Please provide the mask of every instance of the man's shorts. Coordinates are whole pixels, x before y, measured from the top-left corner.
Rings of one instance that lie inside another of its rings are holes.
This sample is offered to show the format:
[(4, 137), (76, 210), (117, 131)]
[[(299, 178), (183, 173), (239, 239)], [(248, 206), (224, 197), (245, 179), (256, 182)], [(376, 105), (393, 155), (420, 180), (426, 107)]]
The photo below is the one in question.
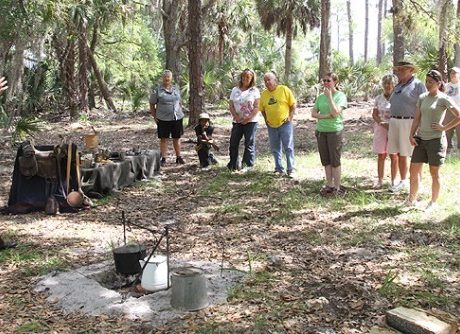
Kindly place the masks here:
[(322, 132), (316, 131), (315, 134), (317, 139), (318, 145), (318, 149), (320, 157), (321, 163), (324, 167), (330, 165), (333, 167), (339, 167), (341, 164), (341, 157), (343, 142), (343, 136), (342, 131), (336, 132)]
[(413, 119), (400, 119), (392, 118), (389, 120), (388, 143), (388, 153), (391, 154), (399, 153), (400, 156), (405, 156), (407, 157), (412, 155), (413, 147), (410, 142), (409, 137)]
[(181, 120), (170, 121), (166, 121), (158, 120), (157, 128), (158, 134), (158, 138), (175, 138), (173, 139), (181, 138), (184, 132), (183, 127), (183, 119), (179, 119)]
[(447, 145), (447, 140), (445, 136), (444, 137), (427, 140), (421, 139), (417, 140), (418, 145), (414, 149), (411, 160), (411, 163), (427, 163), (431, 166), (440, 166), (444, 163), (446, 155)]

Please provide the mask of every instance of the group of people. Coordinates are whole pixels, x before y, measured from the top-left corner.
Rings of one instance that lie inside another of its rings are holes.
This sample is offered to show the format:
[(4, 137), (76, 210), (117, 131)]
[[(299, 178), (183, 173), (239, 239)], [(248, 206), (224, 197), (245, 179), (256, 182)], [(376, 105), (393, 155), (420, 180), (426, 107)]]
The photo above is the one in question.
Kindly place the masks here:
[[(460, 118), (459, 114), (460, 96), (460, 69), (455, 67), (450, 72), (451, 82), (445, 86), (441, 74), (435, 70), (428, 71), (425, 85), (416, 78), (416, 66), (409, 62), (400, 61), (394, 68), (394, 74), (385, 75), (382, 79), (383, 93), (376, 97), (372, 115), (375, 122), (374, 128), (373, 151), (378, 154), (377, 170), (378, 178), (374, 188), (383, 187), (385, 161), (388, 154), (391, 160), (391, 192), (398, 192), (409, 188), (409, 196), (405, 202), (406, 206), (415, 206), (420, 182), (423, 163), (429, 164), (432, 181), (432, 197), (426, 209), (434, 208), (439, 195), (440, 185), (439, 168), (444, 162), (447, 149), (452, 147), (452, 135), (455, 128), (460, 134)], [(275, 162), (274, 174), (296, 178), (294, 151), (294, 133), (293, 120), (296, 110), (296, 100), (292, 91), (286, 86), (279, 83), (275, 71), (267, 71), (263, 77), (265, 88), (261, 93), (256, 85), (256, 73), (249, 68), (240, 73), (237, 86), (232, 89), (229, 101), (229, 110), (233, 120), (230, 138), (228, 170), (246, 172), (253, 168), (256, 156), (256, 134), (261, 114), (267, 127), (270, 148)], [(332, 72), (322, 76), (322, 93), (317, 98), (311, 112), (312, 117), (317, 119), (315, 135), (321, 163), (324, 168), (326, 182), (319, 192), (323, 195), (339, 195), (345, 193), (341, 184), (341, 161), (344, 121), (343, 112), (347, 107), (347, 96), (338, 89), (339, 77)], [(150, 98), (150, 110), (157, 123), (162, 165), (166, 163), (167, 139), (172, 137), (177, 164), (185, 163), (180, 154), (180, 138), (183, 133), (182, 120), (184, 116), (180, 102), (180, 91), (172, 83), (172, 73), (166, 70), (163, 74), (163, 83), (154, 90)], [(218, 149), (212, 139), (213, 128), (208, 113), (199, 115), (199, 123), (195, 128), (197, 139), (197, 149), (201, 168), (206, 169), (217, 162), (209, 149), (213, 146)], [(239, 145), (244, 136), (244, 152), (240, 162)], [(286, 169), (283, 164), (283, 153), (286, 161)], [(460, 148), (460, 140), (457, 134), (458, 147)], [(410, 171), (410, 183), (406, 180)], [(409, 169), (408, 158), (412, 156)]]
[[(425, 85), (416, 78), (415, 74), (417, 70), (416, 66), (409, 62), (400, 61), (394, 68), (395, 75), (391, 74), (382, 77), (383, 93), (376, 97), (372, 115), (375, 122), (374, 129), (373, 149), (378, 155), (377, 169), (378, 173), (378, 179), (374, 187), (379, 188), (383, 186), (384, 164), (387, 154), (391, 157), (391, 192), (398, 192), (409, 188), (409, 196), (402, 205), (409, 207), (417, 206), (417, 197), (421, 180), (423, 163), (428, 163), (432, 180), (431, 193), (431, 198), (425, 210), (429, 211), (436, 207), (440, 191), (440, 166), (444, 163), (448, 149), (452, 147), (452, 136), (454, 129), (459, 129), (460, 119), (458, 106), (460, 101), (459, 85), (460, 69), (455, 67), (449, 71), (450, 83), (445, 84), (441, 73), (435, 69), (427, 72)], [(395, 182), (399, 171), (400, 181)], [(408, 164), (408, 157), (411, 157), (410, 166)], [(411, 180), (407, 181), (408, 172)]]

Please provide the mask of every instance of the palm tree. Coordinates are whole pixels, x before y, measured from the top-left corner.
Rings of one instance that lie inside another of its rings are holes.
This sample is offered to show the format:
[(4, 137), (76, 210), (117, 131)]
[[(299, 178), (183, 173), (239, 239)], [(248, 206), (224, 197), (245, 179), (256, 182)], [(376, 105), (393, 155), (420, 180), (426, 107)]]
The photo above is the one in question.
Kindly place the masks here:
[(288, 81), (292, 63), (292, 40), (296, 36), (299, 26), (305, 34), (307, 29), (319, 26), (319, 0), (308, 0), (304, 1), (300, 0), (256, 0), (256, 6), (263, 27), (268, 31), (275, 27), (278, 36), (285, 36), (285, 81)]
[(331, 5), (330, 0), (321, 0), (321, 28), (320, 51), (320, 57), (319, 78), (321, 79), (326, 73), (330, 72), (331, 64), (331, 36), (330, 17), (330, 13)]

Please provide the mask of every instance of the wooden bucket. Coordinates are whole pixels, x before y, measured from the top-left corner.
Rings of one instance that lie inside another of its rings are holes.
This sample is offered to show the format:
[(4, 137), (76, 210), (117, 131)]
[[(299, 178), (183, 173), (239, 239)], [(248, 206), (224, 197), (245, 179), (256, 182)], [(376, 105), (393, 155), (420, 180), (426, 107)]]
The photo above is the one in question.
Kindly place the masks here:
[(95, 149), (98, 145), (98, 137), (97, 133), (92, 133), (94, 134), (88, 134), (84, 135), (84, 143), (86, 148), (91, 149)]

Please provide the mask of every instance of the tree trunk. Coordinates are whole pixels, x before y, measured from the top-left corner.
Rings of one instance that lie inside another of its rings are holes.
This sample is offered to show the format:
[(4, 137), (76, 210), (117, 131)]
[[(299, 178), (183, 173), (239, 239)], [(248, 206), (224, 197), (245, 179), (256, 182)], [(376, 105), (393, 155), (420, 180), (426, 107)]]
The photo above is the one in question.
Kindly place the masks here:
[(11, 100), (11, 97), (16, 96), (18, 100), (18, 105), (20, 107), (23, 93), (24, 62), (24, 54), (26, 43), (26, 41), (24, 40), (17, 39), (14, 44), (14, 47), (11, 62), (11, 67), (9, 73), (8, 81), (7, 100)]
[[(456, 17), (456, 25), (455, 30), (456, 28), (456, 33), (457, 39), (460, 35), (460, 0), (458, 0), (457, 4)], [(454, 62), (455, 66), (460, 67), (460, 42), (457, 41), (455, 44), (455, 51)]]
[(393, 63), (395, 64), (399, 61), (404, 60), (405, 46), (405, 40), (403, 28), (404, 20), (403, 15), (402, 0), (392, 0), (393, 4), (392, 10), (393, 16), (393, 28), (394, 38)]
[(367, 62), (368, 56), (368, 49), (369, 29), (369, 0), (365, 0), (365, 25), (364, 44), (364, 62)]
[(180, 62), (180, 52), (184, 44), (186, 39), (182, 32), (183, 30), (179, 28), (182, 0), (163, 0), (162, 11), (164, 40), (166, 56), (166, 68), (172, 71), (179, 86), (180, 86), (181, 69)]
[[(89, 108), (90, 110), (96, 108), (96, 103), (95, 84), (94, 79), (91, 75), (89, 78), (88, 85), (88, 102)], [(96, 18), (96, 20), (93, 25), (93, 33), (91, 38), (90, 47), (90, 51), (94, 54), (98, 39), (98, 32), (99, 22)], [(90, 58), (87, 51), (87, 53), (86, 54), (88, 58), (87, 62), (91, 63)], [(88, 71), (90, 71), (91, 67), (90, 68), (89, 66)]]
[(79, 116), (78, 101), (77, 88), (75, 72), (75, 64), (76, 60), (75, 49), (75, 42), (71, 38), (67, 38), (67, 49), (65, 53), (64, 64), (65, 86), (64, 86), (67, 94), (70, 118), (75, 119)]
[(444, 80), (448, 82), (448, 76), (447, 53), (447, 36), (448, 20), (449, 22), (448, 16), (452, 9), (453, 5), (451, 0), (444, 0), (444, 3), (442, 5), (439, 18), (439, 42), (438, 65), (438, 69), (443, 76)]
[(291, 70), (292, 62), (292, 51), (293, 29), (293, 18), (292, 14), (288, 14), (287, 18), (286, 19), (286, 33), (285, 60), (285, 65), (284, 82), (287, 83), (289, 82), (289, 78)]
[(346, 2), (347, 8), (348, 27), (349, 33), (349, 54), (350, 64), (353, 65), (354, 63), (353, 43), (353, 24), (351, 12), (351, 1), (349, 0), (347, 0), (347, 4)]
[(79, 106), (80, 108), (80, 112), (87, 113), (89, 109), (88, 102), (88, 86), (89, 88), (87, 72), (88, 74), (88, 64), (87, 45), (86, 47), (87, 40), (87, 36), (86, 27), (81, 24), (80, 29), (78, 41), (79, 57), (79, 90), (80, 102)]
[(330, 72), (331, 66), (331, 37), (330, 14), (330, 6), (331, 8), (330, 0), (321, 0), (321, 28), (320, 51), (320, 58), (319, 75), (319, 79), (323, 78), (326, 73)]
[(218, 58), (219, 64), (223, 65), (224, 59), (225, 37), (226, 36), (228, 32), (228, 28), (225, 16), (222, 14), (218, 22), (219, 39), (218, 44)]
[(190, 110), (189, 121), (189, 126), (197, 123), (199, 114), (203, 111), (204, 103), (204, 95), (202, 69), (202, 33), (201, 22), (202, 18), (201, 7), (201, 0), (188, 0), (189, 26), (189, 35), (190, 39), (188, 47), (189, 51), (189, 71), (190, 87), (189, 106)]
[(382, 47), (382, 31), (383, 11), (383, 0), (379, 0), (378, 5), (378, 13), (377, 34), (377, 49), (376, 60), (377, 64), (381, 64), (383, 56)]
[(114, 112), (118, 112), (114, 104), (109, 91), (105, 82), (98, 68), (97, 62), (96, 61), (94, 57), (94, 55), (90, 49), (87, 49), (87, 51), (89, 58), (93, 71), (94, 74), (98, 83), (99, 88), (103, 97), (107, 104), (108, 108)]
[[(383, 17), (382, 24), (386, 19), (388, 11), (388, 5), (387, 0), (384, 0), (383, 9)], [(386, 52), (386, 44), (384, 38), (382, 41), (382, 59), (385, 56)]]

